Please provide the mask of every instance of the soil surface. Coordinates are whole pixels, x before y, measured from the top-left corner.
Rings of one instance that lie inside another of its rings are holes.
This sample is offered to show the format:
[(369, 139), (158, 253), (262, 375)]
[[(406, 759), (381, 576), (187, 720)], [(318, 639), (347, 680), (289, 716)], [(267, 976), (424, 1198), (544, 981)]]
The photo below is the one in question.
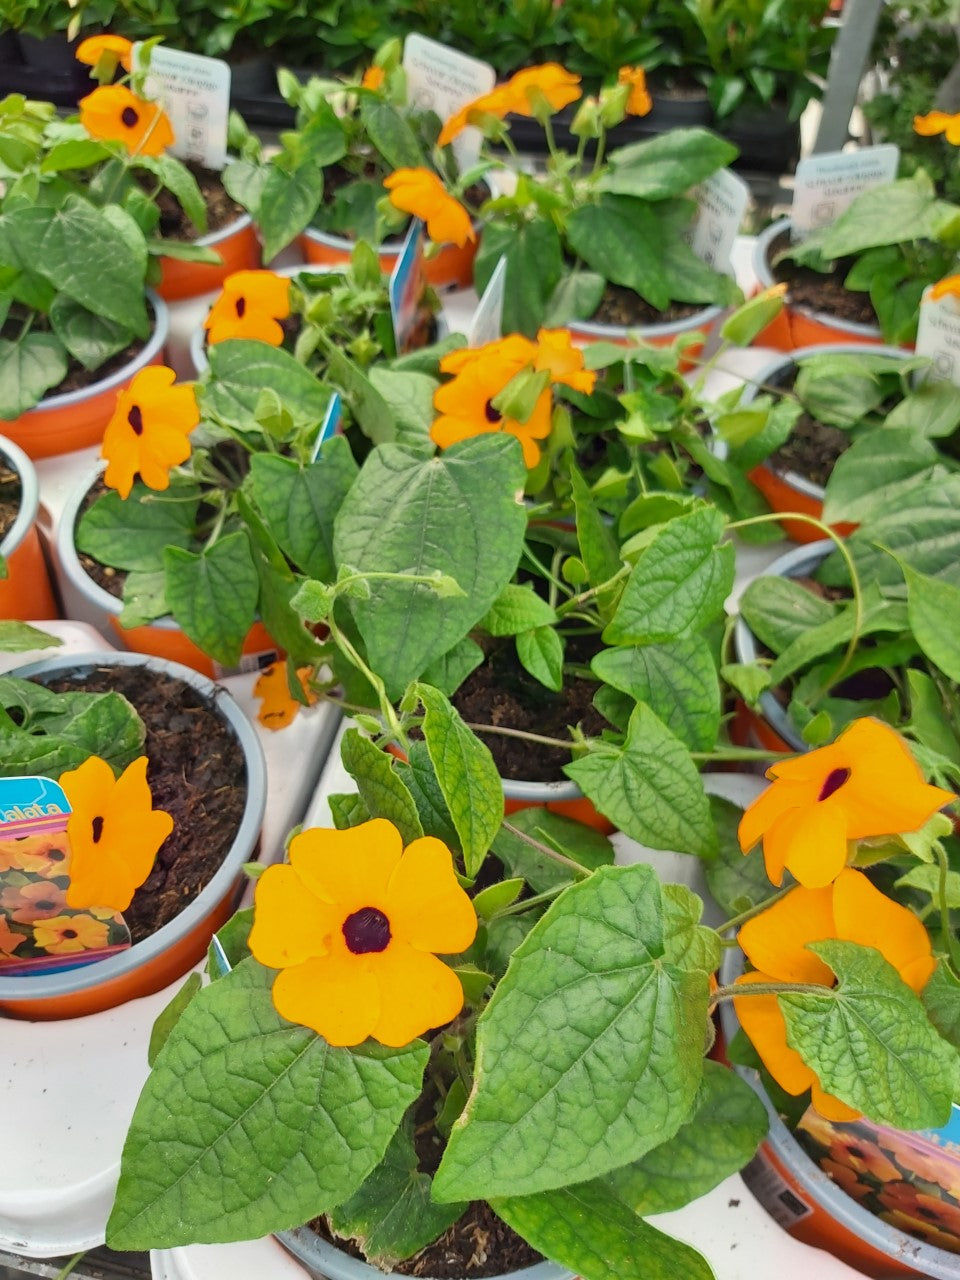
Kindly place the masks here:
[(4, 457), (0, 454), (0, 540), (2, 540), (13, 526), (19, 512), (21, 496), (21, 483), (18, 473), (11, 468)]
[[(429, 1277), (433, 1280), (471, 1280), (499, 1276), (541, 1262), (543, 1258), (497, 1216), (485, 1201), (474, 1201), (455, 1223), (436, 1241), (409, 1259), (396, 1264), (393, 1268), (394, 1273), (417, 1277)], [(334, 1235), (322, 1217), (308, 1224), (319, 1235), (353, 1257), (363, 1260), (363, 1255), (351, 1241), (346, 1241)]]
[(190, 904), (214, 877), (232, 844), (241, 823), (247, 792), (246, 768), (242, 749), (232, 729), (198, 691), (173, 677), (139, 666), (108, 666), (92, 669), (85, 679), (63, 675), (43, 683), (55, 691), (121, 692), (135, 708), (146, 726), (145, 752), (149, 761), (147, 775), (155, 807), (169, 812), (174, 820), (174, 829), (160, 849), (153, 871), (123, 914), (135, 943), (153, 934)]
[[(858, 324), (877, 326), (879, 322), (868, 293), (844, 289), (843, 283), (854, 262), (854, 258), (845, 258), (837, 261), (828, 275), (786, 259), (770, 267), (777, 282), (788, 283), (790, 304), (824, 312), (838, 319)], [(784, 232), (773, 241), (769, 248), (769, 261), (773, 265), (778, 254), (790, 246), (789, 232)]]
[(188, 242), (198, 239), (201, 234), (208, 234), (219, 231), (243, 215), (246, 210), (229, 196), (223, 186), (220, 173), (189, 162), (187, 166), (199, 185), (207, 209), (207, 232), (201, 233), (192, 223), (173, 194), (164, 187), (155, 198), (160, 211), (159, 234), (166, 239)]
[(820, 422), (805, 412), (798, 420), (785, 444), (770, 457), (770, 464), (776, 472), (793, 471), (822, 486), (826, 485), (839, 458), (850, 446), (851, 441), (848, 433), (836, 427)]
[[(95, 370), (88, 370), (79, 361), (68, 355), (67, 373), (62, 382), (46, 391), (46, 398), (59, 395), (89, 387), (119, 371), (135, 359), (147, 344), (147, 340), (136, 339), (122, 351), (111, 357)], [(22, 327), (23, 313), (15, 314), (18, 309), (14, 307), (5, 323), (0, 329), (0, 337), (15, 341)], [(37, 332), (51, 332), (45, 316), (36, 315), (32, 329)], [(148, 314), (153, 315), (148, 302)]]
[[(494, 642), (486, 661), (467, 678), (453, 696), (452, 701), (464, 720), (471, 724), (493, 725), (563, 739), (568, 736), (568, 727), (579, 724), (588, 735), (597, 735), (608, 724), (593, 706), (592, 699), (600, 684), (594, 680), (565, 676), (563, 692), (559, 693), (546, 689), (519, 665), (512, 639), (503, 643)], [(570, 762), (571, 757), (568, 751), (498, 734), (478, 733), (491, 751), (501, 776), (508, 779), (541, 782), (564, 781), (562, 766)], [(567, 662), (582, 660), (574, 644), (568, 643), (566, 658)]]
[(703, 304), (673, 303), (664, 311), (659, 311), (631, 289), (614, 284), (608, 283), (598, 308), (590, 318), (590, 322), (630, 327), (676, 322), (694, 316), (703, 309)]

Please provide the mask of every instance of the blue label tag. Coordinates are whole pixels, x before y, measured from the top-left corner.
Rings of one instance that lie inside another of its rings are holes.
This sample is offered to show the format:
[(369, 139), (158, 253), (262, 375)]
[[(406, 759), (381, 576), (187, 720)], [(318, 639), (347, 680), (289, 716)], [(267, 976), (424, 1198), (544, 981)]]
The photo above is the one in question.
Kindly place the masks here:
[(424, 281), (422, 264), (425, 241), (425, 225), (420, 219), (413, 219), (396, 265), (390, 277), (389, 296), (397, 354), (405, 352), (416, 325), (418, 309), (424, 288)]
[(340, 393), (334, 392), (329, 403), (324, 419), (320, 427), (310, 458), (311, 462), (315, 462), (323, 444), (337, 434), (342, 422), (342, 403)]

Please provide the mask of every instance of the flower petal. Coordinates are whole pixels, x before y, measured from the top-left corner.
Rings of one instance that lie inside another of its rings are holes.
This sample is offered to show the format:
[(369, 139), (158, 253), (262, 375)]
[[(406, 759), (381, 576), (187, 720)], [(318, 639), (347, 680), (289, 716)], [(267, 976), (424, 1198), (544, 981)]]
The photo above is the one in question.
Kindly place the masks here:
[(773, 858), (778, 862), (782, 858), (783, 864), (801, 884), (812, 890), (830, 885), (847, 864), (848, 852), (847, 816), (843, 806), (831, 799), (800, 810), (789, 812), (776, 822), (764, 838), (764, 849), (771, 845)]
[(837, 937), (875, 948), (897, 969), (904, 981), (919, 993), (929, 979), (935, 967), (929, 935), (921, 922), (911, 911), (888, 898), (877, 889), (864, 874), (848, 867), (837, 879), (832, 888), (834, 917)]
[(271, 968), (286, 968), (327, 953), (331, 945), (331, 936), (342, 924), (342, 914), (312, 893), (291, 865), (275, 865), (265, 870), (256, 882), (254, 923), (249, 938), (249, 949), (260, 963)]
[[(801, 1094), (817, 1083), (815, 1074), (803, 1061), (798, 1052), (787, 1044), (786, 1025), (775, 995), (735, 997), (733, 1001), (737, 1016), (745, 1032), (771, 1075), (786, 1092), (794, 1096)], [(757, 972), (743, 975), (737, 979), (737, 986), (772, 981), (769, 975)]]
[(819, 983), (830, 987), (833, 982), (833, 973), (826, 964), (806, 947), (809, 942), (837, 937), (833, 913), (833, 887), (814, 889), (798, 887), (758, 915), (741, 926), (738, 935), (739, 944), (754, 966), (781, 982)]
[(433, 837), (424, 837), (411, 842), (391, 876), (387, 889), (387, 913), (393, 936), (421, 951), (455, 955), (470, 946), (477, 933), (477, 917), (471, 901), (458, 882), (454, 873), (452, 855), (445, 844)]
[(381, 1043), (393, 1047), (402, 1047), (432, 1028), (444, 1025), (456, 1017), (463, 1007), (464, 995), (459, 979), (450, 968), (437, 958), (402, 942), (393, 943), (383, 952), (370, 957), (372, 970), (380, 992), (379, 1015), (370, 1033)]
[(401, 857), (402, 841), (397, 828), (387, 820), (376, 818), (344, 831), (311, 828), (298, 834), (290, 843), (289, 861), (311, 891), (323, 901), (336, 905), (341, 912), (341, 919), (364, 906), (373, 906), (386, 913), (387, 885)]
[(808, 802), (811, 796), (810, 787), (805, 784), (778, 780), (770, 784), (744, 811), (738, 830), (738, 837), (741, 849), (745, 853), (749, 852), (760, 840), (764, 832), (783, 814)]
[(854, 722), (838, 739), (835, 745), (846, 753), (850, 775), (834, 796), (847, 812), (847, 832), (850, 839), (915, 831), (943, 806), (956, 798), (952, 793), (926, 784), (921, 771), (904, 740), (896, 731), (874, 718), (864, 717)]
[(335, 1047), (357, 1046), (370, 1035), (380, 1013), (380, 988), (369, 966), (338, 949), (325, 956), (310, 959), (282, 971), (273, 984), (272, 999), (278, 1012), (291, 1022), (311, 1028)]

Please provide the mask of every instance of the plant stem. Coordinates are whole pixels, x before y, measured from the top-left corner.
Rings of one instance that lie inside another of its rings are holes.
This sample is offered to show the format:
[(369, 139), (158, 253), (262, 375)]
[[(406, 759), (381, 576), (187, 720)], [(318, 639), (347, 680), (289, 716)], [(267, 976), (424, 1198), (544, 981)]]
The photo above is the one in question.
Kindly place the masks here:
[(960, 945), (951, 928), (947, 893), (949, 865), (947, 853), (939, 840), (934, 843), (939, 865), (939, 873), (937, 901), (941, 919), (941, 927), (944, 945), (952, 966), (960, 976)]
[(405, 750), (409, 753), (409, 744), (402, 726), (387, 695), (383, 682), (366, 663), (357, 650), (338, 626), (331, 610), (327, 618), (327, 622), (331, 637), (344, 654), (365, 677), (377, 693), (381, 714), (391, 733)]
[(718, 934), (722, 935), (764, 911), (781, 899), (791, 890), (792, 886), (782, 890), (750, 908), (729, 919), (715, 929)]
[(512, 737), (553, 747), (571, 750), (575, 744), (570, 740), (562, 740), (506, 727), (465, 722), (467, 727), (476, 732)]
[(590, 868), (585, 867), (567, 856), (530, 836), (519, 828), (505, 820), (502, 827), (511, 834), (549, 858), (583, 876), (589, 876), (593, 873)]
[(796, 752), (775, 752), (767, 749), (749, 748), (719, 748), (713, 751), (689, 752), (690, 758), (696, 761), (737, 761), (782, 760), (795, 758)]
[(566, 613), (614, 586), (618, 581), (631, 572), (632, 566), (627, 564), (622, 566), (613, 576), (604, 582), (573, 597), (560, 606), (557, 611), (559, 615)]
[(826, 997), (832, 997), (832, 988), (820, 984), (802, 983), (758, 982), (757, 983), (735, 984), (719, 987), (712, 994), (710, 1004), (712, 1008), (721, 1001), (746, 996), (756, 996), (810, 994)]
[(564, 884), (516, 903), (497, 912), (495, 917), (499, 918), (522, 913), (529, 909), (551, 901), (568, 888), (568, 885)]
[(86, 1254), (87, 1250), (82, 1250), (71, 1257), (63, 1268), (57, 1274), (55, 1280), (66, 1280), (74, 1270), (76, 1266)]

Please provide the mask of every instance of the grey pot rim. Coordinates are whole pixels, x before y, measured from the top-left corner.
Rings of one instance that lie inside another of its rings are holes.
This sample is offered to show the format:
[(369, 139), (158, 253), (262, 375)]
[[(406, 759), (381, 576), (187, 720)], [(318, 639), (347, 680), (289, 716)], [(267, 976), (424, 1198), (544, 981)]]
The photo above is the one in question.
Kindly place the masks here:
[[(815, 569), (834, 549), (834, 543), (828, 538), (811, 543), (798, 545), (775, 560), (761, 577), (798, 577)], [(790, 745), (792, 750), (803, 752), (810, 750), (809, 744), (804, 741), (792, 723), (786, 711), (776, 699), (771, 691), (767, 690), (760, 696), (760, 704), (763, 715), (777, 734)], [(737, 615), (734, 631), (735, 650), (738, 663), (748, 663), (755, 661), (758, 656), (757, 640), (741, 614)]]
[[(793, 224), (791, 217), (785, 217), (773, 223), (758, 235), (754, 249), (752, 265), (754, 273), (763, 289), (770, 288), (778, 283), (772, 271), (769, 261), (769, 250), (772, 243), (780, 234), (791, 229)], [(861, 324), (836, 317), (829, 313), (807, 306), (790, 302), (791, 309), (821, 323), (843, 331), (856, 338), (875, 340), (883, 338), (879, 326)]]
[(0, 1000), (14, 1005), (17, 1000), (36, 1000), (68, 996), (92, 989), (132, 971), (162, 955), (210, 914), (238, 882), (243, 863), (250, 859), (259, 837), (266, 805), (266, 765), (262, 747), (252, 723), (225, 688), (192, 669), (164, 659), (133, 653), (103, 650), (43, 659), (12, 670), (9, 674), (19, 678), (76, 671), (93, 666), (140, 666), (166, 674), (191, 686), (209, 702), (230, 726), (240, 745), (245, 760), (247, 793), (239, 828), (218, 870), (197, 897), (166, 925), (128, 949), (90, 965), (60, 973), (0, 978)]
[[(763, 1087), (758, 1071), (734, 1064), (734, 1070), (755, 1092), (767, 1109), (769, 1128), (766, 1140), (777, 1158), (821, 1208), (848, 1230), (885, 1255), (935, 1280), (955, 1280), (960, 1272), (960, 1256), (932, 1246), (885, 1223), (844, 1192), (808, 1155), (781, 1119)], [(744, 970), (743, 955), (738, 949), (727, 949), (721, 964), (720, 974), (722, 983), (731, 983)], [(720, 1016), (723, 1035), (728, 1044), (740, 1027), (732, 1001), (726, 1000), (720, 1004)]]
[(23, 418), (28, 420), (30, 414), (68, 408), (109, 390), (116, 389), (149, 364), (161, 352), (169, 333), (169, 310), (165, 302), (153, 290), (147, 289), (146, 294), (154, 314), (154, 325), (150, 336), (142, 350), (130, 361), (112, 374), (87, 386), (73, 391), (46, 396), (35, 406), (24, 413)]
[(632, 334), (645, 338), (671, 338), (700, 329), (711, 329), (726, 309), (718, 303), (704, 307), (692, 315), (677, 321), (624, 326), (605, 324), (588, 320), (571, 320), (564, 326), (573, 334), (581, 334), (593, 338), (612, 340), (629, 338)]
[(20, 480), (21, 492), (19, 509), (15, 520), (0, 544), (0, 556), (9, 557), (14, 553), (23, 541), (36, 519), (39, 508), (39, 485), (35, 469), (27, 454), (11, 440), (0, 434), (0, 456), (6, 459), (16, 472)]
[[(330, 1280), (383, 1280), (385, 1273), (364, 1261), (354, 1258), (325, 1240), (307, 1226), (276, 1233), (275, 1238), (315, 1276)], [(574, 1274), (564, 1267), (548, 1260), (525, 1268), (504, 1273), (494, 1280), (574, 1280)]]

